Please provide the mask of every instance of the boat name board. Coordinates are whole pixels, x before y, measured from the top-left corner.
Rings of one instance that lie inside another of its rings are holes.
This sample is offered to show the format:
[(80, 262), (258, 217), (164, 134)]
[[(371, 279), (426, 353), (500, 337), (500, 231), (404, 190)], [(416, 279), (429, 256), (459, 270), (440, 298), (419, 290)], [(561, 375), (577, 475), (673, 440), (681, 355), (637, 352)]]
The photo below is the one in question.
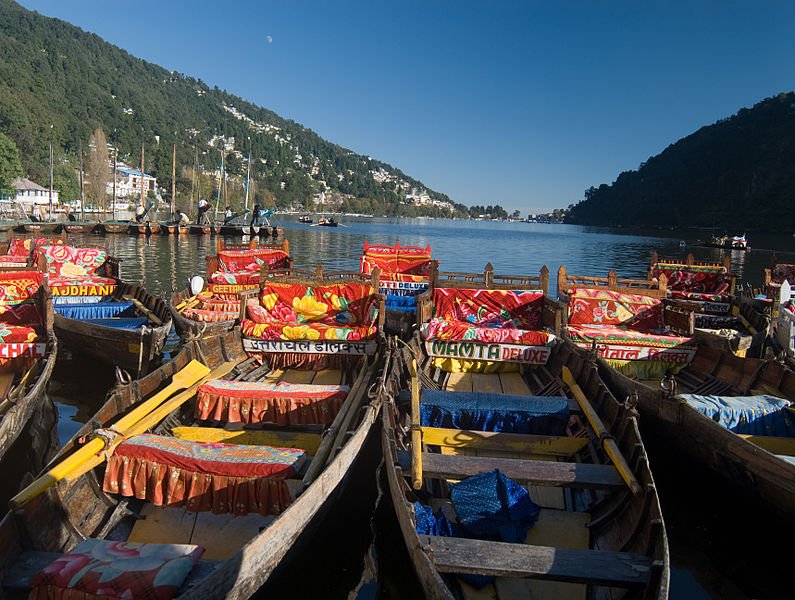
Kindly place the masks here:
[(469, 360), (481, 360), (543, 365), (548, 361), (551, 351), (550, 347), (540, 346), (533, 346), (498, 343), (489, 343), (473, 341), (453, 341), (433, 340), (425, 342), (426, 353), (431, 356), (445, 358), (453, 358)]
[(361, 341), (357, 342), (339, 341), (281, 340), (265, 340), (250, 338), (244, 338), (243, 343), (244, 349), (248, 352), (265, 352), (284, 353), (288, 352), (299, 353), (330, 354), (361, 355), (370, 355), (375, 353), (376, 347), (375, 341)]
[(382, 293), (394, 293), (394, 291), (407, 291), (414, 292), (423, 291), (427, 289), (430, 284), (426, 281), (417, 282), (411, 281), (401, 281), (381, 280), (379, 283), (379, 291)]
[(0, 358), (14, 358), (22, 356), (39, 357), (45, 356), (47, 347), (46, 343), (17, 342), (19, 343), (8, 343), (0, 344)]
[[(599, 356), (604, 359), (621, 360), (654, 360), (672, 363), (689, 364), (696, 353), (696, 348), (661, 348), (615, 345), (597, 345), (597, 351)], [(591, 346), (590, 342), (577, 342), (576, 345), (585, 349), (590, 350)]]
[(52, 296), (107, 296), (112, 295), (115, 291), (117, 286), (113, 283), (108, 285), (63, 285), (65, 286), (51, 285)]
[(255, 283), (253, 284), (209, 284), (209, 291), (215, 294), (235, 294), (241, 291), (251, 289), (259, 289), (259, 283)]

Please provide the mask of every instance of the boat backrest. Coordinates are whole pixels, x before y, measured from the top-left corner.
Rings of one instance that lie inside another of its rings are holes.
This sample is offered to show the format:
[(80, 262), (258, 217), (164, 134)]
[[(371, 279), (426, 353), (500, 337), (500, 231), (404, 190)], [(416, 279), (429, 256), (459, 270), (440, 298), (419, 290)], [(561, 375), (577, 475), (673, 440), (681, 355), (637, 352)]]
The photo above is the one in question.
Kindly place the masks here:
[(446, 320), (466, 322), (474, 327), (505, 328), (535, 330), (540, 328), (545, 295), (539, 291), (518, 291), (486, 289), (435, 288), (433, 292), (434, 316)]
[(577, 288), (569, 290), (568, 298), (568, 323), (572, 325), (594, 325), (617, 326), (625, 327), (639, 331), (647, 331), (651, 329), (660, 329), (664, 327), (664, 306), (660, 299), (641, 295), (620, 293), (609, 290), (596, 288)]
[(661, 258), (654, 251), (648, 275), (648, 280), (657, 280), (663, 273), (667, 278), (667, 289), (673, 291), (695, 292), (707, 294), (719, 294), (734, 295), (736, 277), (730, 271), (730, 259), (727, 255), (722, 263), (696, 262), (691, 254), (684, 260)]
[(7, 255), (14, 256), (27, 257), (36, 247), (46, 245), (62, 245), (64, 244), (63, 240), (56, 238), (18, 238), (16, 237), (10, 240), (7, 252)]
[[(42, 286), (43, 278), (43, 274), (39, 272), (27, 270), (25, 271), (18, 271), (0, 272), (0, 306), (12, 306), (20, 304), (33, 298)], [(1, 318), (4, 311), (0, 311), (0, 318)]]
[(403, 246), (397, 243), (393, 246), (381, 245), (370, 245), (365, 241), (364, 251), (360, 261), (360, 269), (363, 274), (371, 274), (375, 268), (380, 268), (382, 280), (400, 280), (399, 275), (420, 276), (426, 278), (430, 276), (434, 265), (438, 266), (438, 261), (434, 261), (431, 257), (431, 247)]
[(83, 277), (95, 275), (108, 259), (107, 253), (103, 248), (91, 247), (80, 248), (64, 245), (46, 245), (36, 247), (34, 254), (34, 259), (38, 269), (50, 277)]

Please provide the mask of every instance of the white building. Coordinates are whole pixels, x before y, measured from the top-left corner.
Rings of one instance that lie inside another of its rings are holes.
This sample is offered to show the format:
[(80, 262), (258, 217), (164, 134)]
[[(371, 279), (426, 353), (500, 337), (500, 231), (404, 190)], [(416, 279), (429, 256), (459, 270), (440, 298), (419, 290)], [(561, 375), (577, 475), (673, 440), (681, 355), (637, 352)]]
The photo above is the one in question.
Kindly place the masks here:
[[(48, 205), (50, 202), (50, 192), (48, 188), (45, 188), (26, 178), (18, 178), (14, 180), (13, 185), (16, 191), (16, 195), (11, 199), (23, 205), (27, 212), (34, 204), (43, 205)], [(56, 205), (59, 201), (58, 190), (52, 190), (52, 203)]]
[[(124, 166), (117, 166), (116, 173), (116, 198), (140, 198), (142, 181), (144, 188), (144, 195), (147, 195), (149, 191), (157, 193), (157, 182), (154, 176), (144, 173), (139, 170)], [(107, 183), (106, 192), (110, 197), (113, 193), (113, 183), (112, 179)]]

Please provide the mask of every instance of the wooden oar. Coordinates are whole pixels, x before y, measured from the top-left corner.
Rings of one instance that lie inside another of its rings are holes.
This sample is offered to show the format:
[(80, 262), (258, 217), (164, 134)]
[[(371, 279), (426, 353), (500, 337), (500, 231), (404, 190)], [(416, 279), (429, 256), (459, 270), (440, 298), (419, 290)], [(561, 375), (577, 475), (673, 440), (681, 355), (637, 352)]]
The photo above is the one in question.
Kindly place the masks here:
[(420, 421), (420, 390), (416, 359), (412, 359), (409, 365), (411, 392), (411, 452), (412, 460), (411, 465), (412, 487), (416, 490), (421, 490), (423, 483), (422, 452), (422, 433)]
[(184, 309), (189, 308), (189, 304), (198, 302), (198, 297), (195, 295), (185, 300), (184, 300), (176, 305), (174, 309), (181, 313)]
[[(126, 439), (142, 434), (156, 425), (180, 406), (195, 396), (199, 387), (207, 381), (221, 378), (233, 370), (238, 363), (232, 361), (221, 364), (196, 383), (186, 390), (172, 397), (149, 414), (122, 433)], [(65, 479), (72, 481), (105, 461), (106, 454), (113, 454), (115, 447), (93, 456), (84, 463), (66, 475)]]
[(122, 297), (124, 300), (132, 302), (137, 309), (156, 325), (162, 325), (163, 323), (161, 319), (152, 311), (145, 306), (136, 298), (132, 296), (128, 295), (123, 295)]
[(595, 432), (603, 441), (603, 448), (634, 495), (641, 493), (642, 488), (620, 450), (615, 440), (611, 437), (607, 437), (609, 433), (593, 407), (577, 383), (568, 367), (563, 366), (562, 371), (563, 378)]
[[(171, 396), (175, 392), (189, 387), (210, 373), (210, 369), (194, 359), (173, 376), (171, 383), (158, 393), (151, 397), (113, 424), (113, 429), (125, 436), (128, 429), (148, 415)], [(12, 506), (19, 507), (38, 495), (55, 483), (62, 479), (103, 450), (105, 445), (102, 439), (95, 438), (90, 440), (72, 454), (53, 467), (14, 497), (11, 502)]]

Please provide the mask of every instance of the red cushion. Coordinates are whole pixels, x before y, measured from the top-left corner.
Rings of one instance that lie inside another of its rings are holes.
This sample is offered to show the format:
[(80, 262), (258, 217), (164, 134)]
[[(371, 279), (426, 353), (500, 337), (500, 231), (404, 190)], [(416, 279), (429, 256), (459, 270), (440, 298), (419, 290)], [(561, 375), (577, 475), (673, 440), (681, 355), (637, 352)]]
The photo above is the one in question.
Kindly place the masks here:
[(447, 341), (477, 341), (491, 343), (504, 343), (521, 344), (533, 346), (546, 346), (555, 337), (547, 331), (528, 330), (504, 327), (477, 327), (467, 322), (437, 318), (433, 318), (428, 324), (424, 324), (422, 329), (425, 340), (437, 339)]
[(316, 322), (301, 323), (289, 322), (256, 323), (249, 319), (244, 319), (241, 323), (241, 328), (244, 336), (276, 341), (281, 340), (332, 340), (357, 341), (368, 340), (376, 335), (377, 331), (376, 326), (334, 326)]

